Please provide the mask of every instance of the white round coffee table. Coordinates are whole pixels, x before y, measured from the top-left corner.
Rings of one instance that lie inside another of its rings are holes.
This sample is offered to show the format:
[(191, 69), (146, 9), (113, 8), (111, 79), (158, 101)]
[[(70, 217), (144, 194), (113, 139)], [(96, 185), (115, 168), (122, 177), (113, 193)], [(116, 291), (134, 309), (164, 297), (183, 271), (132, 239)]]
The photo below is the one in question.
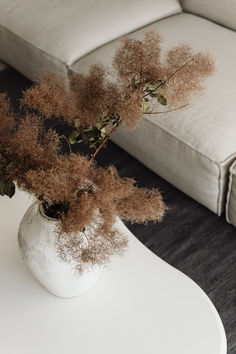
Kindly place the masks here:
[(30, 203), (24, 193), (18, 192), (13, 198), (1, 197), (0, 202), (1, 228), (0, 235), (1, 246), (0, 254), (0, 353), (7, 354), (122, 354), (226, 354), (226, 339), (223, 325), (215, 308), (204, 292), (189, 278), (157, 257), (137, 240), (121, 222), (120, 226), (127, 234), (130, 241), (129, 249), (125, 256), (114, 259), (110, 266), (105, 270), (94, 288), (86, 294), (78, 298), (68, 299), (57, 298), (46, 291), (32, 276), (21, 259), (17, 243), (17, 233), (19, 222)]

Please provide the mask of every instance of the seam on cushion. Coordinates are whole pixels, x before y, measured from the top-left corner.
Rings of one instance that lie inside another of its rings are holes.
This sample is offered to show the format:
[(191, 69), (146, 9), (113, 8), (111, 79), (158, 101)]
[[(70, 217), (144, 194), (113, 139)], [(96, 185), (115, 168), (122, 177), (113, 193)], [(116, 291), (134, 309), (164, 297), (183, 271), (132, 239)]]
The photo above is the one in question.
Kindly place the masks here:
[[(217, 204), (217, 215), (221, 215), (220, 210), (220, 206), (223, 202), (223, 185), (222, 181), (223, 175), (222, 165), (227, 162), (236, 157), (236, 153), (233, 153), (225, 159), (221, 161), (218, 163), (217, 164), (220, 171), (219, 184), (219, 196)], [(227, 169), (227, 174), (229, 174), (229, 176), (228, 185), (230, 184), (230, 181), (231, 173), (233, 173), (232, 170), (235, 164), (235, 159), (231, 164), (228, 170)], [(227, 208), (228, 190), (229, 186), (227, 187), (226, 197), (225, 212), (226, 214), (227, 210)], [(227, 215), (226, 218), (227, 222), (228, 221), (227, 219)], [(226, 176), (225, 174), (224, 177)]]
[(63, 64), (68, 70), (68, 66), (67, 63), (66, 63), (53, 55), (52, 55), (48, 53), (44, 50), (40, 48), (29, 42), (11, 30), (7, 28), (1, 24), (0, 25), (0, 29), (5, 30), (5, 31), (10, 33), (10, 34), (15, 36), (20, 42), (24, 42), (25, 43), (30, 47), (34, 48), (35, 51), (39, 51), (43, 53), (43, 54), (56, 60)]
[(229, 178), (228, 189), (226, 203), (226, 208), (225, 213), (226, 221), (231, 224), (232, 224), (229, 216), (230, 202), (232, 188), (233, 178), (233, 174), (234, 176), (233, 170), (236, 165), (236, 160), (235, 160), (230, 167), (229, 172)]
[(231, 165), (229, 171), (232, 175), (236, 175), (235, 171), (234, 170), (235, 166), (236, 168), (236, 160), (234, 160), (234, 161)]
[[(231, 159), (236, 157), (236, 153), (233, 153), (224, 160), (223, 160), (218, 163), (217, 164), (220, 172), (219, 173), (219, 194), (217, 204), (217, 215), (220, 216), (221, 214), (221, 207), (220, 207), (223, 202), (223, 185), (222, 181), (223, 175), (222, 164), (226, 163), (231, 160)], [(228, 190), (230, 182), (230, 178), (231, 176), (232, 170), (235, 164), (235, 160), (234, 160), (227, 171), (227, 174), (229, 174), (228, 188), (227, 189), (226, 195), (225, 214), (227, 213), (227, 206), (228, 194)], [(227, 215), (226, 218), (227, 222), (228, 221), (227, 219)], [(224, 176), (225, 178), (225, 175)]]
[[(48, 53), (44, 50), (36, 46), (23, 38), (11, 30), (1, 24), (0, 23), (0, 28), (12, 34), (20, 40), (33, 48), (42, 52), (47, 56), (51, 57), (57, 60), (66, 66), (67, 69), (71, 67), (73, 65), (79, 60), (93, 52), (106, 45), (122, 38), (122, 36), (120, 36), (108, 42), (103, 44), (83, 55), (74, 59), (70, 62), (65, 62), (51, 54)], [(175, 10), (174, 12), (170, 12), (170, 14), (161, 18), (157, 20), (155, 20), (140, 27), (125, 34), (131, 34), (154, 23), (163, 19), (181, 14), (182, 14), (182, 8), (179, 1), (180, 9), (179, 11)]]
[(221, 182), (222, 175), (222, 171), (221, 164), (220, 166), (217, 162), (218, 170), (219, 168), (218, 184), (218, 189), (217, 206), (217, 214), (219, 217), (221, 213), (220, 212), (220, 205), (222, 201), (222, 180)]
[[(236, 157), (236, 153), (233, 153), (230, 155), (225, 159), (220, 161), (219, 163), (221, 164), (222, 163), (223, 164), (228, 162), (231, 158)], [(231, 166), (230, 167), (231, 169)]]

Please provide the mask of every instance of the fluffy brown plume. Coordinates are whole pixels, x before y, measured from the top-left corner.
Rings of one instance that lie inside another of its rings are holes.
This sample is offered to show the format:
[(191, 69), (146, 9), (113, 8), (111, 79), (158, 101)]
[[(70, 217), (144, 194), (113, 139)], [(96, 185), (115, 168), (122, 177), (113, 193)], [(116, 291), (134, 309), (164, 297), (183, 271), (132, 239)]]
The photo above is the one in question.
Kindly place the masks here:
[[(69, 89), (64, 78), (52, 73), (48, 73), (41, 75), (33, 86), (25, 91), (22, 100), (22, 105), (41, 112), (43, 116), (49, 118), (54, 116), (62, 118), (69, 124), (77, 128), (79, 124), (83, 127), (94, 125), (105, 117), (109, 120), (114, 114), (119, 116), (122, 122), (126, 123), (129, 128), (134, 128), (140, 121), (144, 114), (149, 114), (151, 109), (144, 109), (142, 104), (143, 100), (156, 101), (155, 109), (151, 112), (164, 111), (161, 106), (165, 104), (167, 111), (189, 103), (192, 96), (198, 94), (202, 89), (204, 79), (214, 72), (214, 63), (210, 55), (199, 52), (195, 54), (189, 45), (180, 45), (171, 49), (165, 53), (162, 53), (161, 38), (158, 32), (152, 30), (145, 33), (143, 41), (128, 37), (123, 38), (121, 46), (116, 51), (112, 61), (112, 68), (108, 69), (101, 65), (91, 65), (88, 74), (73, 74)], [(152, 92), (152, 100), (145, 90), (151, 83), (155, 88)], [(113, 71), (117, 82), (109, 80), (109, 72)], [(155, 92), (157, 96), (153, 98)]]
[(8, 136), (9, 132), (10, 132), (14, 129), (15, 129), (16, 124), (15, 121), (15, 116), (11, 108), (10, 102), (7, 97), (6, 94), (2, 93), (1, 95), (0, 93), (0, 115), (1, 119), (0, 132), (1, 140), (0, 142), (1, 144), (5, 136)]
[[(164, 77), (165, 81), (168, 77), (172, 77), (167, 80), (166, 85), (166, 97), (169, 105), (174, 106), (178, 104), (184, 104), (189, 103), (192, 96), (198, 94), (203, 88), (203, 80), (214, 72), (214, 64), (213, 60), (209, 54), (205, 54), (200, 52), (196, 53), (193, 52), (192, 48), (186, 45), (180, 45), (168, 51), (166, 55), (166, 72)], [(179, 68), (183, 68), (180, 71)], [(172, 76), (171, 75), (174, 73), (176, 73)]]
[(109, 115), (120, 112), (122, 96), (118, 86), (107, 79), (108, 71), (104, 66), (100, 65), (91, 65), (88, 75), (82, 74), (73, 74), (71, 81), (71, 89), (74, 94), (76, 98), (79, 111), (80, 122), (82, 126), (94, 125), (98, 120), (100, 115), (105, 112)]
[(24, 118), (20, 118), (13, 113), (5, 96), (1, 94), (0, 98), (2, 102), (0, 126), (0, 139), (1, 153), (4, 160), (0, 159), (1, 171), (1, 180), (6, 181), (14, 180), (20, 188), (34, 195), (43, 205), (46, 214), (59, 220), (58, 251), (62, 258), (73, 263), (78, 272), (91, 265), (107, 263), (112, 255), (121, 254), (127, 245), (127, 238), (114, 228), (114, 223), (117, 217), (134, 222), (160, 221), (165, 211), (165, 207), (160, 194), (157, 190), (138, 189), (133, 179), (121, 178), (113, 166), (106, 169), (97, 166), (93, 159), (77, 154), (64, 155), (61, 151), (60, 139), (57, 133), (45, 127), (44, 122), (40, 116), (28, 113)]
[[(194, 53), (189, 46), (181, 45), (162, 54), (160, 35), (154, 31), (148, 31), (142, 41), (126, 37), (114, 56), (111, 69), (115, 72), (116, 82), (110, 81), (108, 69), (101, 65), (93, 65), (87, 74), (73, 74), (69, 87), (65, 78), (53, 73), (46, 73), (41, 75), (32, 87), (23, 92), (21, 103), (23, 118), (14, 114), (5, 95), (0, 95), (0, 193), (12, 196), (14, 192), (14, 186), (12, 181), (16, 181), (19, 187), (35, 195), (42, 203), (47, 215), (59, 219), (60, 231), (58, 241), (58, 249), (62, 258), (75, 264), (75, 268), (80, 271), (92, 264), (105, 264), (113, 254), (120, 254), (128, 244), (126, 238), (113, 228), (117, 217), (134, 222), (160, 221), (166, 209), (159, 191), (155, 189), (149, 190), (137, 187), (133, 179), (121, 178), (113, 166), (106, 169), (95, 166), (94, 157), (123, 121), (130, 128), (134, 128), (141, 120), (144, 114), (154, 113), (153, 107), (159, 110), (160, 106), (175, 106), (189, 102), (190, 98), (201, 90), (203, 80), (213, 72), (215, 66), (209, 54)], [(93, 158), (72, 153), (71, 144), (83, 142), (88, 143), (90, 148), (94, 148)], [(49, 127), (56, 117), (72, 132), (66, 136)], [(69, 155), (63, 155), (61, 143), (63, 139), (69, 145)]]
[(131, 81), (135, 80), (136, 83), (143, 84), (147, 82), (158, 80), (163, 76), (162, 70), (161, 57), (161, 38), (158, 32), (152, 30), (145, 33), (144, 38), (142, 41), (127, 36), (122, 39), (122, 45), (117, 49), (113, 59), (113, 68), (115, 69), (118, 78), (124, 87), (129, 86)]
[(50, 72), (45, 72), (38, 76), (35, 82), (35, 84), (23, 92), (22, 105), (27, 107), (31, 110), (33, 110), (40, 113), (47, 118), (55, 117), (62, 118), (67, 121), (71, 124), (77, 117), (78, 111), (77, 107), (77, 103), (73, 92), (68, 90), (66, 78), (63, 76)]

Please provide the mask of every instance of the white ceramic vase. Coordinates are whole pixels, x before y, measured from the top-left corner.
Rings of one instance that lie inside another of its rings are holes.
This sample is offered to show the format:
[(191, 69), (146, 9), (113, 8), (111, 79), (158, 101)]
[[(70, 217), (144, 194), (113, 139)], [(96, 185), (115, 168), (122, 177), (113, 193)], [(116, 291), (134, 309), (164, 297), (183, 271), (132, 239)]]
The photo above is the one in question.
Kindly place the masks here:
[(101, 272), (102, 268), (100, 267), (95, 267), (84, 271), (82, 275), (77, 274), (72, 264), (62, 260), (58, 253), (56, 244), (59, 233), (57, 228), (59, 221), (48, 217), (43, 212), (42, 205), (35, 201), (26, 212), (20, 224), (18, 236), (19, 247), (25, 262), (35, 277), (48, 291), (57, 296), (65, 298), (79, 296), (91, 289), (95, 284)]

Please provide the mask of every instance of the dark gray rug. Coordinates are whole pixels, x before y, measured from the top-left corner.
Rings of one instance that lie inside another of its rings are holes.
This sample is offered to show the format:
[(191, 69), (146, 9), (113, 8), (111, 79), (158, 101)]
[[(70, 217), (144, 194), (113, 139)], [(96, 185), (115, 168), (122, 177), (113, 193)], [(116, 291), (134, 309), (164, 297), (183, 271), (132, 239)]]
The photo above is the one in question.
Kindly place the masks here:
[[(99, 156), (99, 163), (106, 165), (112, 162), (117, 168), (121, 176), (134, 177), (140, 186), (156, 187), (161, 190), (165, 201), (169, 208), (164, 220), (161, 224), (148, 223), (148, 225), (126, 224), (137, 237), (142, 242), (155, 253), (167, 262), (182, 271), (195, 281), (207, 294), (215, 305), (222, 319), (226, 331), (228, 343), (228, 354), (236, 354), (236, 264), (236, 229), (225, 222), (224, 217), (218, 217), (214, 214), (175, 188), (148, 169), (121, 149), (110, 142)], [(19, 95), (20, 90), (32, 84), (15, 70), (8, 69), (0, 73), (0, 92), (7, 92), (15, 103)]]

